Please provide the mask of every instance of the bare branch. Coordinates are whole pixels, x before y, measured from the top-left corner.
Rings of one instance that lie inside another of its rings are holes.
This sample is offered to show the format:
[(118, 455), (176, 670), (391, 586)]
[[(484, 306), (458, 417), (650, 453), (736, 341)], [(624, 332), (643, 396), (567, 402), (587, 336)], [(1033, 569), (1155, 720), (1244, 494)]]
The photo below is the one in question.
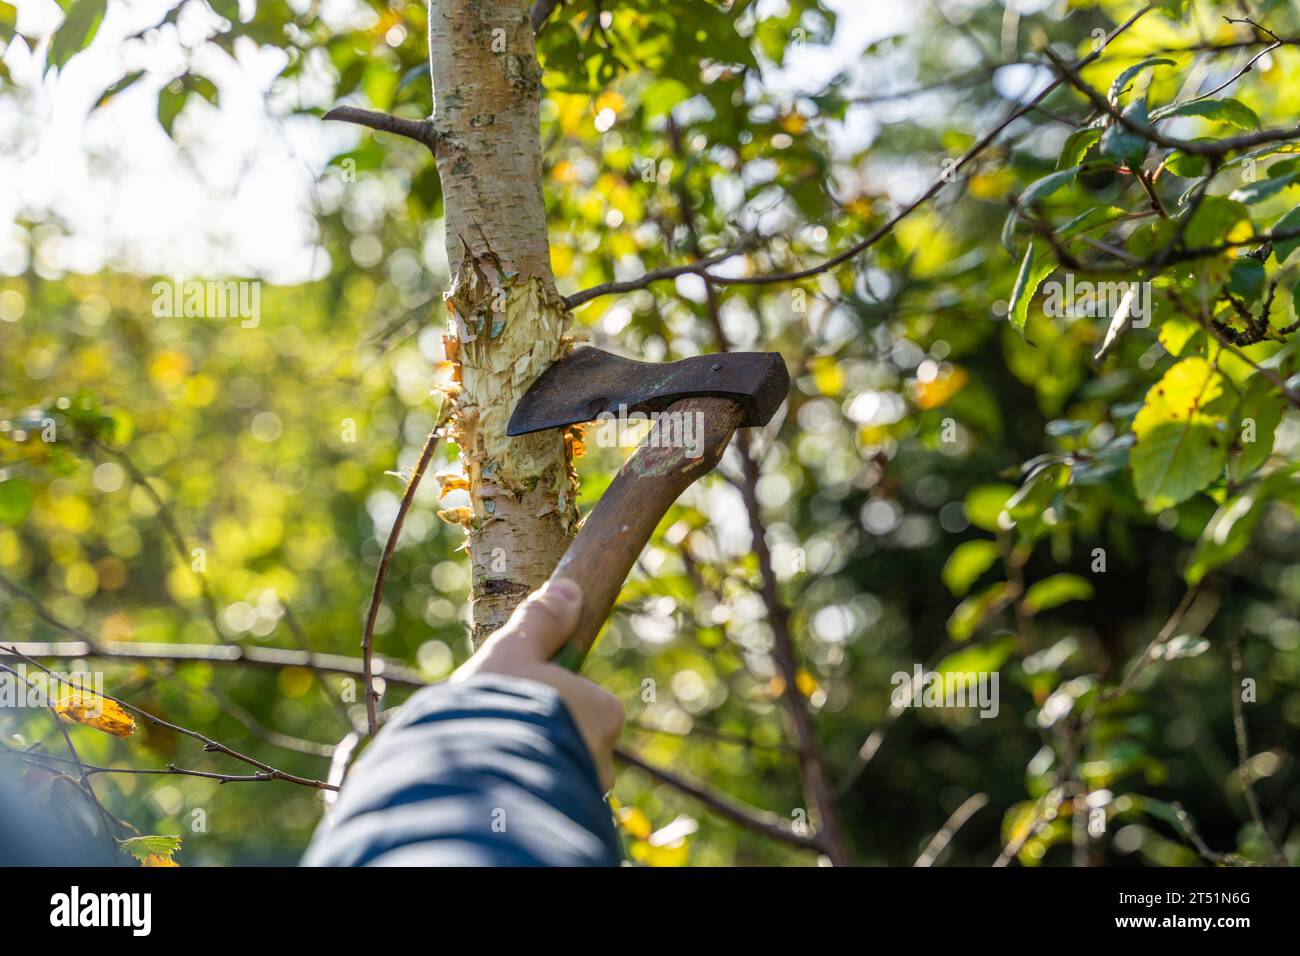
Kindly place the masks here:
[(1168, 619), (1129, 670), (1118, 685), (1109, 688), (1099, 696), (1099, 700), (1110, 700), (1121, 696), (1132, 688), (1140, 674), (1154, 661), (1158, 659), (1160, 648), (1174, 636), (1183, 620), (1195, 602), (1201, 590), (1197, 584), (1187, 590)]
[(976, 793), (963, 802), (952, 814), (940, 830), (936, 833), (915, 863), (915, 867), (923, 868), (932, 866), (961, 827), (976, 813), (988, 803), (988, 795), (983, 793)]
[(706, 788), (704, 785), (681, 775), (656, 767), (623, 748), (615, 748), (614, 759), (643, 771), (653, 778), (692, 797), (722, 816), (746, 828), (797, 847), (818, 852), (826, 852), (819, 835), (813, 836), (797, 833), (776, 814), (747, 806)]
[[(221, 784), (249, 782), (268, 782), (276, 779), (272, 774), (264, 772), (246, 775), (233, 775), (183, 768), (170, 764), (163, 768), (126, 768), (98, 766), (85, 764), (83, 768), (88, 777), (99, 774), (112, 775), (170, 775), (189, 776), (215, 780)], [(43, 764), (72, 764), (74, 761), (48, 754), (20, 750), (0, 745), (0, 754), (15, 756), (21, 759)]]
[[(218, 752), (252, 766), (269, 774), (274, 778), (318, 789), (331, 789), (330, 785), (325, 782), (288, 773), (263, 762), (234, 750), (228, 746), (191, 729), (174, 724), (124, 700), (105, 693), (99, 693), (100, 697), (114, 702), (153, 724), (202, 743), (205, 751)], [(15, 646), (0, 645), (0, 655), (16, 656), (36, 667), (58, 683), (70, 686), (77, 686), (59, 675), (52, 672), (30, 656), (19, 652)], [(6, 665), (0, 665), (7, 670), (12, 670)]]
[(1206, 843), (1197, 830), (1189, 814), (1180, 802), (1174, 800), (1171, 804), (1181, 828), (1196, 850), (1206, 861), (1228, 866), (1257, 866), (1262, 865), (1234, 853), (1222, 853), (1214, 850)]
[(1278, 865), (1287, 866), (1289, 862), (1266, 825), (1253, 787), (1249, 767), (1250, 748), (1242, 698), (1243, 669), (1242, 648), (1243, 636), (1239, 634), (1230, 646), (1230, 653), (1234, 683), (1231, 696), (1234, 732), (1238, 756), (1238, 772), (1241, 782), (1243, 793), (1251, 818), (1267, 843)]
[(332, 109), (321, 117), (327, 121), (347, 122), (390, 133), (410, 139), (420, 143), (432, 150), (436, 147), (437, 135), (430, 120), (414, 120), (380, 112), (345, 106)]
[[(71, 760), (78, 770), (80, 787), (95, 808), (105, 825), (107, 835), (112, 839), (114, 826), (117, 822), (103, 806), (94, 790), (89, 777), (88, 769), (82, 762), (61, 717), (52, 700), (22, 674), (8, 665), (0, 664), (0, 670), (9, 673), (22, 682), (37, 691), (46, 707), (69, 752)], [(83, 689), (70, 684), (79, 692)]]
[(676, 278), (681, 275), (705, 273), (707, 269), (743, 252), (751, 244), (746, 242), (732, 249), (683, 265), (652, 270), (635, 279), (605, 283), (576, 293), (563, 298), (566, 308), (573, 309), (593, 299), (606, 295), (623, 293), (642, 289), (654, 282)]
[(384, 581), (405, 519), (425, 471), (441, 437), (441, 431), (449, 416), (452, 405), (448, 398), (444, 403), (437, 422), (427, 437), (419, 459), (409, 480), (379, 561), (362, 638), (363, 668), (368, 734), (373, 737), (378, 728), (376, 702), (378, 697), (373, 684), (373, 632), (382, 597)]
[[(264, 669), (295, 667), (314, 669), (322, 673), (359, 677), (365, 673), (361, 660), (353, 657), (270, 648), (217, 645), (123, 642), (104, 642), (93, 644), (82, 640), (75, 642), (13, 642), (0, 646), (0, 660), (6, 656), (6, 649), (13, 649), (13, 656), (67, 660), (90, 659), (156, 661), (181, 664), (199, 662), (245, 666)], [(426, 686), (428, 682), (415, 670), (376, 656), (374, 672), (390, 684), (415, 688)]]

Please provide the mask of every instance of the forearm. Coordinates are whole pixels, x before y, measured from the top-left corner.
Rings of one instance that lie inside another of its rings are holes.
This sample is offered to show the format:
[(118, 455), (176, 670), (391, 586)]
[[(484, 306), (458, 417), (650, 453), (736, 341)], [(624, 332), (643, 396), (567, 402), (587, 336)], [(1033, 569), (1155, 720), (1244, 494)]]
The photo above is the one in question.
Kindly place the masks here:
[(352, 771), (337, 802), (319, 828), (303, 861), (307, 865), (556, 865), (560, 866), (617, 865), (619, 856), (617, 839), (607, 807), (602, 799), (592, 756), (556, 690), (535, 681), (486, 673), (458, 684), (441, 684), (418, 692), (383, 730)]

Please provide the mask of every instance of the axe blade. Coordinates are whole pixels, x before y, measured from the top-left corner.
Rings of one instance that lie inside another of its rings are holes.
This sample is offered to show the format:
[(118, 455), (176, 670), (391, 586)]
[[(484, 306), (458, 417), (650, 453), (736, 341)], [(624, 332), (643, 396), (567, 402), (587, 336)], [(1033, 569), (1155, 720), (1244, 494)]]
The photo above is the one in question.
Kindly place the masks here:
[(779, 353), (730, 352), (694, 356), (670, 363), (649, 363), (627, 359), (593, 347), (583, 347), (558, 360), (540, 376), (518, 402), (507, 426), (507, 435), (514, 436), (591, 421), (606, 413), (657, 412), (686, 397), (717, 397), (732, 400), (745, 411), (740, 428), (766, 425), (787, 396), (790, 383), (789, 373)]

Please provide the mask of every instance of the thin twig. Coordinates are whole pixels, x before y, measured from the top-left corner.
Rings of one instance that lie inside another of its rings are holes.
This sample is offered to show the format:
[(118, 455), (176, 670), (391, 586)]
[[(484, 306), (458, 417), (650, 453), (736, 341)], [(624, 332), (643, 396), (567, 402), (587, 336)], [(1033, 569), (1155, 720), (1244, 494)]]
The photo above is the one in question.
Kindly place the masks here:
[(1174, 800), (1171, 805), (1182, 830), (1200, 856), (1212, 863), (1230, 866), (1257, 866), (1262, 865), (1234, 853), (1223, 853), (1213, 850), (1202, 838), (1196, 828), (1188, 812), (1180, 802)]
[(934, 836), (914, 864), (915, 867), (929, 867), (934, 864), (960, 828), (976, 813), (988, 803), (988, 794), (976, 793), (963, 802), (952, 814), (942, 827)]
[(775, 813), (750, 807), (710, 790), (702, 784), (670, 771), (655, 766), (623, 748), (615, 748), (614, 758), (623, 763), (640, 769), (656, 780), (692, 797), (724, 817), (746, 828), (803, 849), (826, 852), (820, 836), (797, 833)]
[[(811, 277), (834, 268), (852, 259), (892, 232), (896, 225), (909, 216), (951, 182), (954, 173), (974, 160), (1017, 120), (1032, 111), (1065, 80), (1058, 78), (1049, 84), (1026, 105), (1011, 110), (997, 126), (978, 140), (918, 197), (857, 243), (817, 265), (796, 271), (736, 277), (725, 277), (707, 271), (708, 266), (702, 262), (652, 272), (626, 283), (610, 283), (589, 289), (566, 298), (566, 306), (571, 308), (598, 296), (643, 288), (655, 281), (685, 274), (699, 274), (708, 281), (721, 285), (758, 285), (791, 282)], [(1152, 5), (1147, 5), (1136, 12), (1102, 39), (1094, 51), (1077, 62), (1075, 68), (1081, 68), (1096, 60), (1110, 43), (1152, 9)], [(721, 258), (729, 258), (734, 252)]]
[[(182, 664), (198, 662), (239, 665), (262, 669), (280, 669), (288, 667), (313, 668), (323, 673), (355, 677), (364, 675), (361, 659), (340, 655), (302, 652), (282, 649), (228, 645), (125, 642), (102, 642), (93, 644), (82, 639), (74, 642), (10, 642), (19, 654), (33, 657), (69, 660), (90, 659), (142, 660)], [(386, 658), (374, 657), (375, 673), (393, 685), (419, 688), (428, 684), (419, 671), (392, 662)], [(0, 646), (0, 659), (5, 656)], [(70, 633), (77, 633), (75, 629), (68, 628)]]
[[(105, 693), (96, 695), (114, 702), (155, 725), (201, 742), (205, 751), (218, 752), (270, 774), (273, 778), (318, 789), (330, 789), (330, 785), (325, 782), (288, 773), (240, 752), (197, 731), (172, 723), (124, 700)], [(76, 687), (71, 682), (52, 672), (30, 656), (19, 652), (13, 645), (0, 645), (0, 653), (18, 657), (31, 664), (59, 683)], [(8, 669), (7, 665), (0, 665)]]
[(407, 514), (428, 464), (432, 457), (450, 414), (451, 403), (448, 399), (444, 405), (438, 421), (427, 437), (419, 459), (409, 480), (379, 561), (362, 637), (363, 675), (368, 733), (372, 736), (378, 731), (378, 721), (376, 703), (378, 696), (374, 689), (373, 656), (373, 632), (382, 598), (384, 582)]
[(742, 243), (736, 247), (693, 262), (682, 265), (652, 270), (635, 279), (605, 283), (576, 293), (563, 298), (565, 307), (571, 310), (597, 297), (642, 289), (655, 282), (690, 274), (702, 274), (710, 267), (738, 255), (748, 247), (751, 243)]
[[(77, 768), (81, 788), (104, 822), (107, 834), (111, 839), (115, 839), (114, 832), (115, 819), (107, 812), (94, 790), (90, 780), (88, 770), (81, 760), (64, 723), (53, 701), (36, 685), (15, 669), (5, 664), (0, 663), (0, 670), (9, 673), (35, 691), (46, 707), (69, 752), (71, 760)], [(83, 688), (65, 681), (60, 681), (71, 685), (79, 692), (84, 692)]]
[(1049, 48), (1044, 47), (1042, 52), (1064, 78), (1090, 101), (1094, 107), (1112, 117), (1113, 121), (1133, 133), (1154, 144), (1188, 154), (1209, 157), (1222, 157), (1228, 153), (1269, 143), (1300, 139), (1300, 128), (1284, 129), (1266, 129), (1247, 134), (1215, 140), (1185, 140), (1169, 136), (1157, 130), (1154, 126), (1137, 122), (1125, 115), (1101, 93), (1083, 80), (1078, 71), (1079, 64), (1069, 65)]
[(437, 137), (431, 120), (414, 120), (374, 111), (345, 106), (332, 109), (321, 117), (327, 121), (347, 122), (404, 137), (420, 143), (431, 149), (435, 149)]
[(1249, 767), (1250, 747), (1242, 700), (1243, 668), (1242, 647), (1243, 635), (1239, 634), (1230, 644), (1230, 653), (1234, 682), (1231, 696), (1234, 732), (1238, 757), (1238, 772), (1241, 782), (1244, 799), (1251, 817), (1270, 849), (1278, 865), (1287, 866), (1288, 860), (1266, 825), (1254, 789)]

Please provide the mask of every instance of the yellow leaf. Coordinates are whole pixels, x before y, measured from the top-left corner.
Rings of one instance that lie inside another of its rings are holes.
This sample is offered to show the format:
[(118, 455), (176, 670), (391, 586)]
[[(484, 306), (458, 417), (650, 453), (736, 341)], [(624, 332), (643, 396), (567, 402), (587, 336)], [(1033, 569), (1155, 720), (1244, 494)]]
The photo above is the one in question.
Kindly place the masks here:
[(622, 807), (618, 813), (619, 823), (630, 835), (639, 840), (646, 840), (652, 832), (652, 826), (650, 820), (642, 811), (635, 807)]
[(689, 858), (689, 845), (687, 841), (681, 840), (666, 846), (656, 846), (643, 842), (638, 842), (632, 845), (629, 849), (630, 854), (635, 861), (647, 866), (658, 867), (679, 867), (687, 865)]
[(551, 173), (554, 180), (561, 183), (571, 184), (578, 180), (578, 167), (573, 163), (565, 160), (557, 163), (552, 167)]
[(158, 353), (154, 358), (149, 369), (149, 377), (156, 384), (163, 387), (168, 387), (181, 384), (189, 374), (191, 366), (188, 356), (184, 353), (174, 350), (165, 350)]
[(784, 131), (793, 135), (797, 135), (805, 130), (807, 125), (807, 120), (802, 115), (795, 113), (791, 113), (784, 116), (779, 120), (779, 124)]
[(844, 387), (844, 376), (836, 359), (829, 355), (816, 355), (809, 360), (809, 368), (812, 375), (814, 384), (820, 393), (828, 397), (837, 397)]
[(803, 696), (808, 697), (818, 690), (820, 686), (816, 678), (809, 672), (801, 668), (796, 675), (796, 685)]
[(60, 715), (75, 722), (121, 737), (131, 736), (135, 730), (134, 717), (115, 701), (100, 696), (85, 688), (61, 686), (58, 700), (54, 702), (54, 708)]
[(936, 375), (933, 379), (925, 382), (917, 381), (913, 387), (918, 406), (922, 409), (932, 409), (943, 405), (966, 385), (968, 381), (967, 373), (958, 367), (950, 372)]
[(609, 109), (616, 113), (620, 111), (625, 105), (625, 100), (623, 96), (616, 92), (610, 91), (601, 94), (597, 99), (595, 105), (595, 109), (597, 113), (605, 109)]
[(170, 858), (157, 854), (149, 854), (142, 860), (141, 865), (144, 867), (178, 867), (181, 865)]

